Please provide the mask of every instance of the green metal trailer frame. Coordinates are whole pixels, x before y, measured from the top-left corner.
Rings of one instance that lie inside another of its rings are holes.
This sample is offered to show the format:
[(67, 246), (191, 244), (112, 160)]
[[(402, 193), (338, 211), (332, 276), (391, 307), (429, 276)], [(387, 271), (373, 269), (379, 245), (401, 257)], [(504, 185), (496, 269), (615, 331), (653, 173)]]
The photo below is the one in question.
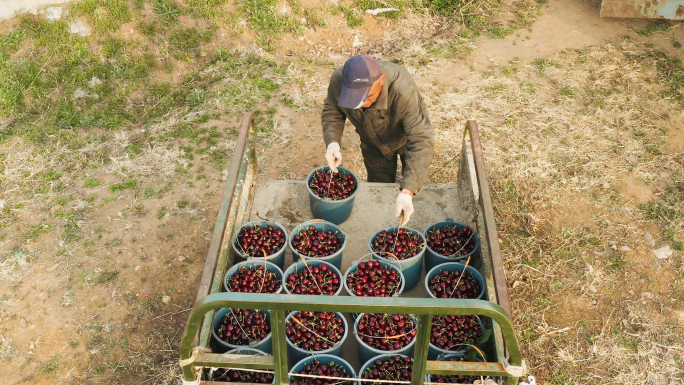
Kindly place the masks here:
[[(289, 385), (285, 318), (288, 311), (315, 311), (367, 313), (416, 314), (418, 321), (411, 385), (423, 385), (425, 374), (459, 374), (501, 377), (507, 385), (517, 384), (518, 379), (504, 370), (504, 361), (513, 366), (522, 366), (522, 358), (510, 315), (508, 295), (478, 129), (475, 120), (468, 120), (464, 131), (458, 176), (458, 198), (461, 204), (477, 208), (475, 220), (482, 251), (482, 265), (480, 269), (486, 281), (488, 300), (405, 298), (382, 298), (339, 296), (315, 296), (276, 294), (221, 293), (222, 278), (233, 259), (230, 244), (236, 223), (248, 207), (253, 195), (252, 188), (257, 178), (257, 160), (254, 136), (253, 114), (246, 112), (243, 116), (223, 195), (197, 296), (197, 302), (189, 316), (180, 345), (180, 360), (184, 381), (198, 381), (198, 369), (223, 367), (274, 370), (276, 385)], [(461, 362), (427, 361), (427, 355), (432, 315), (477, 315), (487, 317), (492, 321), (492, 351), (497, 362)], [(245, 308), (271, 311), (271, 325), (273, 341), (273, 356), (254, 356), (211, 353), (209, 348), (214, 311), (220, 308)], [(200, 381), (201, 385), (221, 383)]]

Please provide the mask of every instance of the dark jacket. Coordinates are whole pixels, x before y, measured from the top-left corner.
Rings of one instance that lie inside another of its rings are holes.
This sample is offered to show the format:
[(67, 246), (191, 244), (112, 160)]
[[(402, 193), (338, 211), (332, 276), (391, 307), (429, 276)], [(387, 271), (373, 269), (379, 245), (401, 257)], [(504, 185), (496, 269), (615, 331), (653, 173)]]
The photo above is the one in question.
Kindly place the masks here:
[(401, 187), (417, 193), (426, 181), (429, 167), (434, 154), (434, 136), (425, 105), (414, 81), (405, 68), (390, 62), (381, 61), (381, 66), (386, 77), (381, 93), (375, 103), (366, 109), (350, 109), (338, 107), (338, 102), (342, 85), (342, 67), (337, 68), (332, 75), (322, 114), (322, 124), (324, 139), (326, 146), (333, 142), (341, 142), (346, 118), (354, 125), (364, 145), (377, 147), (389, 159), (396, 155), (396, 151), (405, 145), (405, 162)]

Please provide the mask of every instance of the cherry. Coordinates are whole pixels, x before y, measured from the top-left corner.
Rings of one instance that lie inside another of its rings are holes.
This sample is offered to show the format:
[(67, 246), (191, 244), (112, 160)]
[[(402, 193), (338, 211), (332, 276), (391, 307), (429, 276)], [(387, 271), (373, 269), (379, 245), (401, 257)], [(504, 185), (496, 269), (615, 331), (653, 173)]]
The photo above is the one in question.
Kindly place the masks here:
[(347, 287), (351, 292), (357, 296), (382, 297), (391, 297), (398, 291), (402, 283), (402, 278), (396, 269), (386, 267), (378, 261), (368, 261), (359, 263), (357, 270), (348, 274), (346, 280)]
[(342, 248), (343, 243), (332, 230), (319, 230), (312, 226), (308, 226), (304, 229), (300, 230), (298, 234), (294, 236), (291, 242), (294, 249), (300, 254), (309, 257), (325, 257), (334, 254)]
[(325, 264), (322, 263), (314, 267), (312, 264), (306, 265), (300, 270), (289, 275), (285, 283), (287, 290), (292, 294), (328, 295), (334, 295), (340, 287), (341, 283), (339, 274)]
[(227, 279), (227, 284), (229, 291), (235, 292), (258, 293), (275, 293), (281, 286), (281, 280), (277, 278), (276, 274), (268, 271), (264, 266), (259, 265), (249, 267), (241, 266), (235, 274)]
[(465, 349), (464, 344), (474, 345), (479, 337), (483, 334), (482, 328), (475, 316), (464, 316), (448, 315), (446, 316), (434, 316), (431, 330), (430, 343), (435, 346), (442, 349), (456, 351)]
[[(350, 378), (352, 377), (343, 366), (334, 363), (334, 360), (328, 364), (324, 364), (315, 358), (311, 363), (305, 365), (303, 369), (297, 373), (302, 374), (331, 377)], [(293, 378), (291, 385), (331, 385), (335, 384), (340, 385), (347, 385), (351, 384), (351, 381), (342, 381), (335, 379), (315, 378), (292, 376)]]
[(380, 231), (376, 236), (371, 246), (372, 251), (384, 258), (394, 260), (403, 260), (415, 256), (423, 250), (425, 244), (420, 235), (410, 230), (403, 228), (399, 228)]
[(369, 346), (379, 350), (387, 351), (398, 350), (408, 345), (415, 337), (417, 332), (416, 329), (415, 319), (409, 315), (368, 314), (363, 314), (357, 325), (357, 332), (360, 339)]
[(217, 334), (221, 340), (230, 344), (240, 346), (247, 346), (251, 343), (258, 342), (267, 337), (271, 330), (270, 323), (266, 321), (266, 316), (262, 313), (255, 310), (248, 310), (234, 309), (224, 315), (220, 322)]
[(253, 228), (242, 227), (237, 235), (236, 248), (251, 257), (259, 257), (263, 258), (273, 254), (279, 251), (285, 242), (285, 235), (283, 231), (273, 226), (262, 227), (256, 224)]
[[(448, 383), (469, 384), (473, 384), (476, 380), (480, 380), (482, 378), (479, 376), (457, 375), (431, 375), (430, 379), (432, 382), (441, 383)], [(467, 358), (464, 356), (460, 357), (456, 357), (452, 356), (445, 359), (444, 361), (467, 361)]]
[(309, 181), (309, 188), (315, 195), (321, 198), (327, 198), (333, 200), (337, 200), (349, 198), (357, 188), (356, 181), (351, 173), (344, 171), (339, 171), (338, 173), (334, 173), (328, 170), (316, 170)]
[[(384, 360), (380, 359), (375, 360), (373, 364), (366, 368), (362, 374), (362, 378), (367, 379), (397, 381), (411, 381), (413, 361), (410, 357), (404, 357), (396, 355), (398, 356), (391, 356)], [(373, 382), (372, 385), (401, 385), (397, 383)]]
[[(449, 271), (445, 271), (434, 276), (428, 283), (428, 288), (431, 294), (436, 298), (453, 298), (476, 299), (480, 296), (481, 289), (480, 285), (467, 269), (463, 275), (461, 270)], [(454, 287), (458, 282), (458, 287)]]
[(430, 248), (437, 253), (444, 256), (464, 256), (469, 254), (475, 249), (476, 235), (473, 230), (468, 227), (460, 227), (457, 225), (449, 225), (438, 229), (431, 229), (426, 234), (427, 243)]
[(296, 346), (307, 351), (318, 351), (330, 349), (338, 343), (344, 337), (344, 322), (336, 313), (328, 312), (317, 312), (306, 311), (295, 314), (291, 317), (286, 324), (286, 337)]
[(213, 377), (213, 381), (237, 382), (246, 383), (258, 383), (269, 384), (273, 382), (274, 374), (243, 371), (230, 369), (220, 368), (215, 371)]

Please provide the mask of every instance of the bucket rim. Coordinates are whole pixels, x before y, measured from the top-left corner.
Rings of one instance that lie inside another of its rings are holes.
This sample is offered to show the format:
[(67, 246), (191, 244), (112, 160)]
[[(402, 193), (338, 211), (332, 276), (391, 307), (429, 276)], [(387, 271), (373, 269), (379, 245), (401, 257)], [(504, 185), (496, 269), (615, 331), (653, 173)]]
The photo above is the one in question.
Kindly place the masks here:
[(342, 203), (347, 202), (354, 199), (359, 189), (359, 181), (357, 176), (350, 170), (342, 166), (338, 166), (338, 172), (343, 171), (347, 172), (353, 176), (356, 183), (356, 188), (351, 195), (347, 198), (342, 199), (338, 200), (332, 200), (328, 198), (322, 198), (318, 196), (313, 192), (309, 186), (309, 183), (314, 173), (318, 170), (330, 170), (329, 166), (326, 165), (317, 167), (310, 172), (307, 176), (306, 181), (306, 186), (308, 193), (317, 199), (327, 202), (334, 203)]
[[(301, 353), (308, 355), (314, 356), (327, 355), (336, 356), (330, 353), (344, 344), (349, 333), (349, 328), (348, 323), (346, 319), (342, 313), (338, 312), (334, 312), (338, 318), (342, 319), (344, 327), (344, 332), (341, 340), (337, 342), (334, 346), (324, 350), (316, 351), (308, 351), (300, 348), (294, 345), (286, 335), (286, 339), (288, 346), (293, 348)], [(287, 321), (297, 314), (301, 313), (301, 311), (293, 311), (286, 317), (285, 321), (287, 324)]]
[[(388, 298), (399, 297), (403, 293), (406, 283), (406, 279), (403, 273), (399, 267), (392, 264), (383, 260), (376, 260), (374, 261), (379, 262), (396, 270), (399, 274), (401, 278), (401, 284), (399, 290), (393, 295)], [(356, 261), (347, 269), (344, 275), (343, 282), (345, 289), (350, 296), (358, 296), (350, 290), (347, 284), (347, 276), (354, 271), (351, 269), (358, 269), (358, 265), (362, 262), (360, 261)], [(379, 298), (386, 298), (384, 297), (376, 297)]]
[[(212, 326), (211, 331), (212, 335), (217, 342), (218, 343), (231, 349), (246, 348), (258, 349), (257, 347), (269, 341), (272, 337), (272, 331), (267, 336), (251, 345), (237, 345), (231, 344), (220, 339), (216, 331), (216, 321), (219, 315), (219, 313), (225, 310), (234, 310), (230, 308), (220, 308), (216, 310), (216, 313), (212, 322)], [(266, 310), (250, 309), (245, 310), (255, 310), (266, 315), (267, 319), (270, 319), (270, 312)]]
[[(308, 220), (294, 227), (290, 234), (288, 241), (289, 246), (294, 256), (300, 256), (308, 260), (313, 260), (326, 261), (334, 258), (338, 256), (343, 252), (345, 248), (347, 243), (346, 238), (346, 233), (337, 225), (331, 222), (323, 220)], [(342, 244), (342, 247), (334, 253), (330, 255), (323, 257), (313, 257), (304, 255), (298, 252), (292, 244), (293, 240), (294, 242), (295, 233), (303, 227), (310, 225), (316, 225), (320, 225), (331, 226), (337, 230), (343, 236), (336, 236), (338, 240), (340, 240)]]
[[(361, 340), (361, 339), (358, 335), (357, 327), (361, 319), (365, 313), (359, 313), (354, 322), (354, 326), (353, 333), (359, 345), (365, 348), (374, 353), (378, 353), (378, 352), (382, 355), (404, 355), (401, 353), (397, 353), (395, 352), (407, 350), (414, 346), (417, 338), (417, 336), (412, 339), (407, 345), (398, 350), (386, 351), (381, 350), (370, 346)], [(417, 328), (417, 318), (415, 315), (407, 314), (413, 319)]]
[[(394, 227), (384, 228), (375, 232), (368, 242), (369, 251), (372, 253), (373, 257), (378, 259), (382, 261), (386, 261), (391, 264), (395, 264), (399, 265), (417, 260), (423, 257), (427, 244), (426, 240), (423, 234), (414, 228), (406, 227), (392, 226)], [(394, 233), (400, 229), (410, 230), (413, 234), (417, 234), (423, 241), (423, 247), (419, 253), (412, 257), (401, 260), (395, 260), (384, 257), (378, 254), (373, 250), (372, 245), (374, 240), (380, 232), (385, 231), (394, 230)]]
[[(275, 292), (269, 294), (279, 294), (282, 290), (283, 282), (283, 272), (278, 265), (265, 259), (261, 258), (249, 258), (248, 260), (237, 263), (230, 267), (226, 272), (223, 279), (223, 285), (226, 292), (233, 292), (228, 285), (228, 279), (234, 275), (237, 270), (243, 265), (252, 264), (256, 264), (273, 265), (268, 267), (273, 267), (277, 269), (276, 272), (280, 274), (281, 285), (280, 289)], [(229, 275), (233, 269), (237, 269), (233, 274)]]
[[(285, 284), (287, 278), (291, 274), (293, 269), (299, 266), (305, 266), (303, 261), (299, 260), (288, 267), (283, 273), (281, 285), (286, 294), (293, 294), (287, 288)], [(342, 274), (338, 268), (331, 263), (321, 259), (315, 258), (309, 258), (306, 263), (309, 264), (314, 264), (317, 266), (321, 264), (325, 264), (329, 269), (331, 268), (337, 274), (341, 281), (343, 280)], [(342, 282), (333, 296), (337, 296), (342, 291)], [(300, 295), (310, 295), (308, 294), (297, 294)]]
[[(287, 229), (282, 225), (276, 222), (264, 220), (260, 219), (260, 220), (251, 221), (243, 224), (234, 231), (231, 243), (233, 249), (239, 257), (246, 259), (253, 258), (270, 260), (268, 259), (275, 259), (278, 255), (284, 251), (286, 246), (289, 241), (289, 235)], [(254, 226), (262, 223), (266, 223), (277, 226), (281, 230), (282, 230), (285, 236), (285, 243), (275, 252), (265, 257), (252, 257), (237, 248), (237, 238), (241, 230), (249, 225)]]
[[(474, 275), (474, 279), (477, 281), (480, 286), (480, 292), (479, 296), (474, 299), (481, 299), (485, 295), (486, 289), (486, 282), (483, 276), (477, 269), (470, 265), (466, 266), (461, 262), (445, 262), (437, 265), (431, 269), (426, 273), (425, 280), (425, 288), (430, 298), (436, 298), (429, 289), (429, 283), (430, 277), (436, 269), (440, 268), (451, 267), (457, 268), (461, 267), (460, 271), (463, 271), (462, 267), (466, 267), (464, 269)], [(479, 277), (480, 279), (475, 278), (475, 276)]]
[[(454, 220), (447, 220), (434, 223), (426, 228), (426, 229), (423, 233), (423, 237), (425, 240), (425, 244), (428, 250), (438, 256), (454, 261), (467, 258), (475, 253), (479, 247), (479, 235), (477, 231), (470, 226)], [(436, 226), (442, 224), (447, 224), (445, 223), (451, 224), (462, 225), (462, 227), (466, 227), (473, 231), (474, 236), (473, 237), (475, 245), (472, 251), (464, 255), (460, 256), (450, 255), (446, 256), (432, 249), (429, 245), (427, 241), (427, 232), (431, 230)]]

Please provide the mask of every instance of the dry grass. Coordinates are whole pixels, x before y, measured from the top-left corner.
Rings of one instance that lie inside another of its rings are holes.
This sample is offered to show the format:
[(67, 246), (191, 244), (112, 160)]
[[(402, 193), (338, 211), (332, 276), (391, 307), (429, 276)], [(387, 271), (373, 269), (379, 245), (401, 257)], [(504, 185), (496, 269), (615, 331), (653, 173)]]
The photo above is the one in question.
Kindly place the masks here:
[[(655, 232), (658, 247), (669, 242), (657, 230), (656, 221), (646, 219), (643, 211), (620, 189), (624, 180), (656, 190), (684, 174), (684, 156), (664, 151), (666, 114), (677, 114), (681, 107), (660, 98), (661, 88), (653, 60), (633, 60), (634, 55), (648, 51), (642, 46), (626, 40), (580, 51), (568, 51), (534, 63), (513, 62), (488, 73), (477, 74), (432, 101), (432, 121), (437, 128), (438, 149), (459, 148), (460, 130), (466, 118), (476, 119), (481, 130), (495, 200), (515, 322), (531, 372), (551, 384), (588, 383), (617, 384), (681, 384), (684, 367), (684, 333), (678, 319), (677, 304), (682, 302), (682, 254), (677, 252), (669, 261), (657, 262), (644, 242), (644, 233)], [(613, 251), (611, 244), (630, 247), (631, 251)]]

